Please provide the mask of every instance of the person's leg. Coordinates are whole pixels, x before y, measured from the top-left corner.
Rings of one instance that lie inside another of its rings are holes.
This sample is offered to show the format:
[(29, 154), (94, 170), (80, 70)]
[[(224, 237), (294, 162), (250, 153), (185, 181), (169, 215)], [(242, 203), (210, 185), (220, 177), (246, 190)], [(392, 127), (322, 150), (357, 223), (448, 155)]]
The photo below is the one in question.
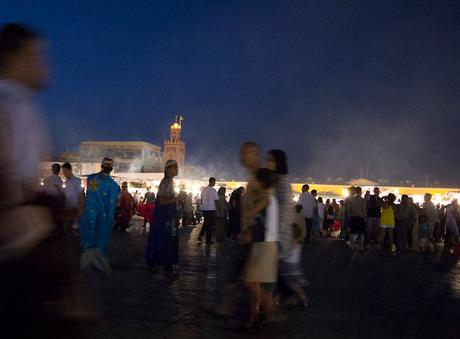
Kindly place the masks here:
[(306, 295), (302, 287), (296, 285), (292, 285), (291, 288), (299, 298), (301, 302), (304, 307), (308, 307), (309, 303), (308, 297)]
[(365, 237), (366, 248), (370, 248), (372, 240), (372, 236), (373, 220), (375, 218), (367, 217), (365, 219), (366, 228)]
[(350, 239), (351, 245), (351, 249), (354, 249), (354, 243), (355, 233), (350, 233)]
[(243, 281), (243, 285), (248, 291), (250, 295), (250, 301), (251, 307), (249, 321), (250, 322), (254, 323), (252, 324), (257, 324), (259, 321), (259, 312), (261, 299), (260, 290), (260, 283), (256, 282), (249, 282)]
[(380, 232), (378, 242), (380, 249), (383, 249), (383, 245), (386, 233), (386, 228), (384, 227), (380, 227)]
[(364, 251), (364, 243), (366, 226), (364, 218), (361, 218), (359, 221), (359, 226), (358, 230), (360, 242), (360, 248), (358, 248), (362, 251)]
[(310, 241), (311, 237), (312, 227), (313, 219), (311, 218), (305, 218), (306, 224), (306, 235), (305, 244), (308, 244)]
[(202, 227), (199, 234), (198, 240), (201, 241), (202, 237), (205, 233), (206, 231), (210, 220), (208, 215), (209, 211), (203, 211), (204, 220), (202, 226)]
[(277, 283), (269, 283), (265, 284), (262, 284), (261, 288), (260, 289), (260, 305), (263, 310), (264, 310), (267, 322), (276, 321), (278, 321), (277, 320), (274, 313), (274, 302), (273, 297), (276, 284)]
[(215, 211), (208, 211), (208, 219), (209, 219), (207, 228), (206, 229), (206, 241), (208, 244), (211, 243), (212, 239), (212, 232), (216, 219), (216, 215)]
[(394, 234), (394, 228), (392, 227), (390, 227), (386, 230), (388, 230), (388, 234), (389, 242), (390, 252), (394, 251), (393, 250), (394, 238), (393, 232)]

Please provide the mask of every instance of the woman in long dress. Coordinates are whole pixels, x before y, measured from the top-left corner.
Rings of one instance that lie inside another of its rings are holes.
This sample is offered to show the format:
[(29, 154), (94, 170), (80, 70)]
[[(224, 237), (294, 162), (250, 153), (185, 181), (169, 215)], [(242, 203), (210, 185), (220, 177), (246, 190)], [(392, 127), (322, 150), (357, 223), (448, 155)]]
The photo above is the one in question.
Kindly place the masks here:
[(160, 265), (164, 266), (164, 274), (175, 274), (172, 269), (172, 265), (178, 263), (178, 232), (179, 220), (177, 214), (177, 202), (185, 199), (184, 193), (177, 195), (174, 189), (173, 178), (178, 175), (178, 166), (176, 161), (169, 159), (165, 165), (165, 176), (162, 180), (159, 186), (156, 198), (151, 227), (145, 256), (148, 268), (155, 270), (154, 265)]

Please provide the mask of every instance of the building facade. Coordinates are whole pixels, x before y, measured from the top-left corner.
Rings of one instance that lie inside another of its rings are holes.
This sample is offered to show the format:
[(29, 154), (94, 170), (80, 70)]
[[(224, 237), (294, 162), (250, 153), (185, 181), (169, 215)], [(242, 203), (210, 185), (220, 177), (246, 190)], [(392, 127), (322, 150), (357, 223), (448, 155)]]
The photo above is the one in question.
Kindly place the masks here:
[(100, 163), (103, 158), (107, 156), (112, 157), (115, 162), (114, 172), (133, 173), (151, 173), (162, 172), (163, 162), (162, 158), (161, 147), (150, 143), (139, 141), (135, 142), (115, 141), (102, 141), (100, 142), (82, 142), (79, 147), (79, 153), (74, 153), (64, 152), (60, 154), (60, 160), (61, 162)]

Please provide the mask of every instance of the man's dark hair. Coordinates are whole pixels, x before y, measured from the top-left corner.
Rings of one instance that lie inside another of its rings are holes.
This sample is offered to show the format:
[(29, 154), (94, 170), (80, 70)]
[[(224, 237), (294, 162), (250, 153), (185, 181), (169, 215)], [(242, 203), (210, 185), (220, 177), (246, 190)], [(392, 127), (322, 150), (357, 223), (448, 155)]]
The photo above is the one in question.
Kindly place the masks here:
[(3, 26), (0, 31), (0, 72), (4, 71), (6, 66), (7, 60), (8, 58), (16, 53), (24, 46), (24, 42), (36, 39), (40, 37), (40, 34), (36, 31), (22, 24), (14, 23), (10, 23)]
[(309, 186), (308, 184), (304, 184), (302, 187), (303, 190), (304, 188), (308, 191), (310, 187)]
[(51, 167), (53, 174), (57, 175), (58, 174), (59, 174), (61, 168), (60, 164), (56, 163), (54, 163)]
[(68, 169), (72, 169), (72, 167), (70, 163), (68, 162), (67, 162), (63, 164), (62, 167), (63, 168)]
[(209, 179), (209, 183), (214, 182), (217, 180), (213, 177), (210, 177)]
[(288, 174), (287, 159), (285, 152), (275, 149), (268, 152), (274, 157), (274, 158), (276, 165), (276, 172), (279, 174), (286, 175)]

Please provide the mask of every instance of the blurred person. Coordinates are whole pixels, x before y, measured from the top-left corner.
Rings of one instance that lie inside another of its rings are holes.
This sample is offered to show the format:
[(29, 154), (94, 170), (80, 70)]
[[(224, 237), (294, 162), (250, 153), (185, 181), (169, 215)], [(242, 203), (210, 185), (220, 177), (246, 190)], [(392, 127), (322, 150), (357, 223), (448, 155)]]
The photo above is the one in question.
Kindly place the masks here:
[(407, 247), (407, 234), (409, 227), (409, 215), (410, 205), (409, 198), (405, 193), (401, 197), (401, 203), (395, 206), (394, 216), (395, 218), (395, 223), (396, 243), (396, 247), (398, 254), (403, 254)]
[(438, 216), (440, 224), (440, 232), (439, 237), (440, 235), (440, 240), (443, 239), (445, 244), (446, 236), (446, 224), (445, 226), (446, 220), (446, 206), (442, 204), (439, 209), (438, 212)]
[(42, 121), (40, 108), (35, 95), (46, 88), (50, 71), (47, 60), (47, 44), (45, 38), (35, 31), (21, 24), (11, 23), (3, 26), (0, 30), (0, 121), (0, 178), (2, 190), (0, 192), (0, 286), (0, 322), (3, 337), (29, 338), (34, 337), (67, 337), (78, 338), (88, 333), (82, 329), (78, 321), (95, 317), (84, 303), (85, 298), (79, 291), (75, 277), (76, 269), (66, 250), (67, 244), (58, 227), (53, 221), (46, 196), (42, 197), (38, 188), (39, 161), (43, 156), (47, 147), (45, 127)]
[(379, 248), (383, 249), (386, 234), (388, 235), (389, 243), (390, 253), (393, 253), (394, 235), (395, 220), (394, 213), (394, 203), (396, 199), (395, 195), (391, 192), (386, 198), (382, 200), (382, 205), (380, 227)]
[(316, 201), (312, 194), (309, 192), (309, 186), (310, 185), (306, 184), (302, 186), (302, 194), (298, 197), (297, 205), (301, 206), (301, 214), (305, 217), (306, 227), (306, 233), (305, 244), (309, 244), (311, 237), (312, 230), (313, 224), (314, 211), (316, 208)]
[(315, 235), (320, 235), (321, 233), (321, 228), (319, 219), (318, 206), (317, 190), (312, 190), (311, 193), (313, 197), (315, 200), (315, 206), (313, 211), (313, 215), (312, 234)]
[(228, 203), (225, 196), (226, 191), (226, 187), (220, 187), (218, 191), (219, 203), (218, 201), (219, 207), (216, 211), (216, 241), (224, 241), (227, 224), (228, 212)]
[(332, 205), (334, 209), (334, 221), (337, 221), (338, 223), (340, 216), (340, 205), (338, 204), (336, 199), (333, 199), (332, 201)]
[(82, 215), (85, 201), (85, 197), (83, 188), (81, 185), (81, 180), (73, 175), (72, 165), (67, 162), (63, 164), (62, 169), (63, 174), (66, 180), (65, 183), (64, 193), (65, 195), (65, 232), (69, 233), (78, 229), (78, 219), (80, 219)]
[(325, 213), (325, 222), (324, 220), (326, 232), (327, 237), (331, 237), (331, 234), (334, 223), (335, 218), (335, 214), (334, 207), (332, 203), (328, 203), (326, 206)]
[[(252, 208), (255, 203), (253, 196), (253, 187), (257, 171), (260, 166), (260, 146), (254, 142), (246, 142), (240, 146), (239, 154), (241, 165), (249, 170), (249, 178), (246, 190), (241, 186), (235, 196), (236, 202), (234, 208), (239, 205), (242, 208), (237, 210), (241, 212), (241, 218), (238, 224), (238, 228), (234, 228), (233, 235), (236, 241), (229, 244), (228, 253), (226, 257), (225, 283), (222, 301), (216, 308), (216, 313), (223, 315), (234, 315), (234, 298), (236, 294), (237, 283), (242, 269), (248, 257), (251, 247), (252, 237), (250, 223), (244, 216), (242, 212), (245, 209)], [(257, 283), (247, 283), (243, 285), (249, 292), (251, 300), (253, 300), (255, 304), (260, 303), (260, 285)], [(258, 322), (258, 311), (256, 316), (255, 308), (251, 308), (251, 313), (248, 324), (247, 322), (242, 330), (256, 332), (258, 328), (258, 323), (250, 322), (257, 318)], [(234, 214), (235, 218), (238, 215)]]
[(280, 252), (279, 257), (282, 258), (287, 255), (293, 244), (293, 240), (294, 236), (292, 226), (295, 220), (295, 211), (292, 207), (296, 205), (292, 202), (292, 189), (290, 184), (287, 179), (288, 170), (287, 157), (284, 151), (275, 149), (268, 151), (266, 159), (266, 167), (276, 173), (275, 190), (276, 197), (279, 205), (279, 234)]
[[(306, 235), (305, 219), (300, 212), (301, 211), (300, 206), (296, 205), (294, 210), (296, 210), (294, 223), (290, 226), (293, 228), (293, 234), (292, 245), (288, 251), (287, 255), (279, 262), (279, 273), (280, 281), (287, 285), (292, 290), (293, 294), (289, 295), (288, 304), (292, 306), (298, 306), (301, 310), (309, 307), (309, 301), (302, 287), (308, 286), (308, 282), (304, 275), (303, 269), (301, 263), (301, 251), (303, 240)], [(276, 303), (279, 303), (279, 299), (280, 295), (278, 295), (276, 299)]]
[(42, 202), (46, 201), (46, 205), (52, 209), (53, 215), (53, 219), (54, 223), (58, 226), (57, 232), (62, 232), (65, 230), (63, 228), (65, 220), (65, 195), (63, 190), (64, 186), (63, 181), (59, 175), (61, 170), (60, 164), (56, 163), (51, 166), (53, 174), (43, 180), (43, 189)]
[(201, 204), (201, 200), (199, 195), (198, 193), (195, 199), (196, 209), (195, 213), (196, 223), (197, 224), (201, 223), (201, 219), (203, 218), (203, 214)]
[(133, 208), (132, 212), (134, 216), (135, 215), (137, 214), (137, 207), (139, 203), (139, 195), (138, 190), (136, 190), (133, 195)]
[(352, 186), (348, 188), (348, 196), (344, 198), (345, 204), (345, 214), (344, 223), (346, 231), (345, 240), (347, 240), (347, 244), (349, 243), (351, 247), (351, 240), (349, 239), (350, 235), (350, 223), (349, 206), (352, 199), (356, 194), (356, 190), (354, 186)]
[(451, 204), (447, 206), (446, 211), (446, 220), (445, 224), (449, 231), (450, 235), (450, 239), (448, 240), (446, 248), (448, 248), (452, 245), (456, 245), (460, 244), (459, 229), (458, 220), (460, 220), (460, 216), (458, 200), (454, 199)]
[(61, 166), (56, 163), (52, 165), (51, 169), (53, 174), (43, 180), (43, 189), (45, 193), (46, 194), (60, 200), (63, 200), (63, 181), (60, 177), (59, 175), (61, 170)]
[(305, 219), (301, 213), (295, 213), (297, 209), (300, 212), (301, 207), (295, 205), (292, 201), (292, 189), (287, 179), (288, 170), (287, 157), (284, 151), (278, 150), (270, 150), (267, 155), (266, 161), (266, 165), (268, 169), (276, 172), (275, 191), (279, 207), (279, 269), (279, 275), (281, 278), (277, 285), (280, 292), (285, 284), (300, 298), (302, 305), (308, 306), (308, 301), (302, 289), (305, 281), (300, 264), (301, 246), (306, 234)]
[(427, 216), (429, 225), (429, 235), (428, 240), (426, 243), (424, 252), (425, 250), (426, 252), (429, 246), (431, 242), (432, 243), (434, 247), (434, 251), (437, 251), (437, 246), (435, 241), (433, 231), (434, 233), (434, 228), (435, 224), (437, 221), (438, 217), (435, 205), (433, 203), (431, 200), (433, 196), (429, 193), (424, 194), (423, 213)]
[(252, 182), (251, 190), (247, 190), (251, 195), (245, 198), (251, 199), (251, 204), (242, 209), (243, 218), (249, 222), (248, 226), (251, 233), (251, 249), (247, 259), (242, 268), (240, 275), (243, 284), (250, 291), (251, 299), (251, 312), (249, 320), (239, 327), (239, 331), (245, 333), (253, 333), (258, 330), (260, 318), (260, 308), (263, 308), (265, 317), (268, 322), (276, 320), (273, 306), (273, 294), (276, 287), (278, 271), (279, 214), (279, 206), (273, 188), (276, 181), (276, 173), (266, 168), (261, 168), (256, 171), (255, 181)]
[(229, 242), (230, 240), (235, 239), (240, 230), (240, 211), (241, 207), (240, 204), (245, 191), (244, 187), (240, 187), (233, 191), (230, 197), (229, 204), (229, 217), (227, 230), (226, 234), (226, 238)]
[(144, 218), (145, 232), (149, 234), (150, 228), (150, 224), (151, 222), (154, 209), (155, 193), (151, 192), (151, 187), (147, 185), (147, 191), (144, 197), (143, 204), (142, 202), (141, 214)]
[(122, 183), (121, 190), (117, 196), (116, 209), (116, 227), (125, 232), (130, 226), (132, 215), (132, 211), (133, 199), (132, 195), (128, 191), (128, 185), (126, 181)]
[(354, 249), (355, 234), (359, 234), (359, 250), (364, 252), (364, 244), (365, 222), (365, 217), (367, 212), (366, 207), (366, 203), (365, 199), (361, 195), (361, 187), (356, 187), (355, 190), (356, 194), (350, 201), (348, 208), (348, 212), (350, 216), (350, 234), (351, 248)]
[(155, 208), (153, 214), (151, 231), (149, 235), (145, 257), (149, 270), (156, 271), (155, 265), (162, 265), (164, 268), (164, 274), (171, 277), (178, 275), (173, 270), (173, 265), (178, 263), (178, 254), (179, 240), (178, 233), (179, 221), (177, 213), (177, 203), (186, 199), (185, 191), (178, 194), (174, 190), (173, 178), (178, 175), (179, 170), (176, 160), (170, 159), (165, 163), (164, 176), (159, 185), (155, 202)]
[(409, 203), (408, 220), (408, 224), (407, 237), (408, 247), (410, 251), (413, 251), (413, 244), (414, 240), (413, 233), (417, 216), (417, 211), (412, 197), (409, 197)]
[(378, 187), (374, 187), (374, 194), (369, 196), (367, 202), (366, 225), (366, 237), (365, 241), (367, 244), (366, 248), (371, 248), (373, 244), (377, 243), (378, 239), (381, 211), (382, 200), (379, 195), (380, 191)]
[(347, 231), (345, 225), (345, 221), (344, 223), (345, 218), (346, 208), (344, 199), (339, 201), (340, 205), (340, 212), (339, 210), (338, 220), (340, 224), (340, 230), (339, 239), (341, 240), (345, 240), (346, 235)]
[(187, 227), (189, 225), (193, 223), (193, 218), (194, 220), (193, 213), (194, 210), (193, 205), (193, 200), (192, 202), (193, 195), (192, 193), (188, 193), (185, 199), (184, 204), (183, 212), (182, 225), (183, 227)]
[(428, 241), (430, 234), (429, 229), (430, 225), (429, 220), (426, 214), (422, 210), (419, 216), (419, 221), (418, 219), (419, 226), (418, 231), (418, 235), (419, 253), (423, 253), (427, 252), (427, 247)]
[(89, 175), (87, 179), (87, 195), (84, 209), (82, 217), (80, 221), (80, 236), (82, 252), (80, 263), (80, 268), (83, 274), (88, 275), (89, 271), (92, 266), (109, 275), (112, 271), (106, 254), (109, 240), (113, 228), (118, 192), (119, 194), (119, 187), (114, 180), (110, 177), (110, 173), (113, 169), (114, 165), (113, 159), (109, 157), (105, 157), (102, 161), (101, 166), (101, 172)]
[(212, 177), (209, 180), (209, 184), (202, 190), (201, 195), (201, 200), (204, 218), (204, 221), (200, 232), (198, 238), (198, 242), (202, 242), (202, 238), (206, 233), (206, 245), (210, 245), (214, 243), (212, 240), (212, 230), (215, 224), (216, 218), (216, 211), (220, 212), (219, 197), (216, 190), (214, 188), (216, 179)]
[(317, 203), (317, 207), (318, 219), (319, 226), (318, 231), (319, 229), (319, 234), (321, 235), (323, 234), (324, 226), (325, 207), (322, 197), (318, 197)]

